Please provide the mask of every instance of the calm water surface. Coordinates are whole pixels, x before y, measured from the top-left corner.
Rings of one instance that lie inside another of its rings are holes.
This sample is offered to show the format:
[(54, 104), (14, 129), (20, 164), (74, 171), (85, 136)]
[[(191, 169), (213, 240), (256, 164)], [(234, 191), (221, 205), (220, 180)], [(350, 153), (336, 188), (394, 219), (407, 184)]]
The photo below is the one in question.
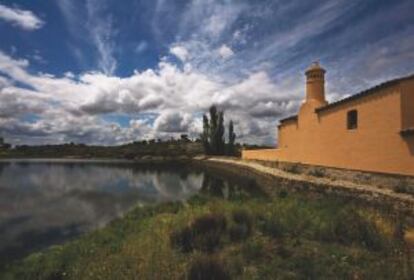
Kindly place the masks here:
[(121, 216), (135, 206), (170, 201), (184, 200), (197, 193), (205, 181), (205, 173), (185, 166), (143, 167), (132, 163), (118, 162), (95, 162), (56, 160), (9, 160), (0, 162), (0, 261), (5, 262), (43, 248), (50, 245), (59, 243), (72, 237), (102, 226), (117, 217)]

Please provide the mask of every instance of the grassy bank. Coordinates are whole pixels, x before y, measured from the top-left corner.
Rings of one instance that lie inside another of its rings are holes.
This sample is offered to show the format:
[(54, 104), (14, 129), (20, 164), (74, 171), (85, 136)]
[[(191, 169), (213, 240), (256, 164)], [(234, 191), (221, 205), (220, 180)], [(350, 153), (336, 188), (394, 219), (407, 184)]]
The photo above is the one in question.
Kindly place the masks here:
[(298, 195), (282, 192), (276, 197), (252, 196), (241, 190), (233, 190), (224, 200), (216, 189), (210, 187), (186, 203), (172, 203), (132, 210), (125, 218), (114, 221), (106, 227), (61, 246), (55, 246), (43, 252), (31, 255), (20, 262), (9, 266), (0, 275), (0, 279), (211, 279), (205, 276), (213, 276), (217, 279), (409, 279), (413, 276), (409, 257), (402, 238), (402, 225), (400, 221), (371, 209), (356, 208), (350, 203), (336, 199)]

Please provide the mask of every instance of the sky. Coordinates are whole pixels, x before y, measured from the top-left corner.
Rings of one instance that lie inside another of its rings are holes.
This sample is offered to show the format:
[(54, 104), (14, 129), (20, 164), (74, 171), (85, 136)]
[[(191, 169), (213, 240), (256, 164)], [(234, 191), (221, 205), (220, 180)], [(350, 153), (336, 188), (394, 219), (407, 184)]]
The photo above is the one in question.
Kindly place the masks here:
[(414, 1), (410, 0), (219, 0), (24, 0), (6, 1), (0, 0), (0, 134), (6, 141), (15, 145), (59, 144), (68, 142), (105, 145), (113, 145), (148, 139), (178, 137), (181, 133), (196, 138), (202, 130), (202, 116), (213, 103), (225, 112), (225, 123), (233, 119), (238, 142), (273, 145), (277, 143), (277, 125), (279, 119), (296, 113), (304, 97), (305, 83), (304, 71), (313, 61), (319, 61), (327, 71), (326, 79), (327, 99), (331, 102), (348, 96), (388, 80), (414, 73)]

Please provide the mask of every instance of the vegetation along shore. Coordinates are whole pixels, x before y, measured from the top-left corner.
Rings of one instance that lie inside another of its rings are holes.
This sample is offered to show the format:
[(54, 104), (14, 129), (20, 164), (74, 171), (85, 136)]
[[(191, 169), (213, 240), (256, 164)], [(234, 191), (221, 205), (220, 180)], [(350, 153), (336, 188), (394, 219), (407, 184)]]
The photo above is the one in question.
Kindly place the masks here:
[(271, 192), (257, 180), (232, 175), (230, 180), (229, 173), (221, 172), (216, 178), (205, 177), (201, 192), (187, 201), (136, 208), (124, 217), (111, 222), (108, 226), (61, 245), (54, 246), (44, 251), (33, 254), (20, 261), (5, 267), (0, 279), (322, 279), (412, 279), (413, 271), (409, 248), (404, 240), (405, 217), (391, 208), (373, 208), (354, 203), (352, 199), (311, 192), (295, 192), (282, 188), (276, 188)]

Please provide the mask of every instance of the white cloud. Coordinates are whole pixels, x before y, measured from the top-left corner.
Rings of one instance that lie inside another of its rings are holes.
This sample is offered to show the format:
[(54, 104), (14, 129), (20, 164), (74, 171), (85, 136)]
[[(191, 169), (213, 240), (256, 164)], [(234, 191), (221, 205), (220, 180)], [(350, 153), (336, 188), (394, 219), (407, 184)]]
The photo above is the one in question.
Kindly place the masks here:
[[(70, 141), (100, 144), (111, 144), (127, 142), (143, 138), (164, 138), (183, 133), (187, 133), (196, 138), (201, 131), (201, 114), (207, 111), (210, 105), (215, 104), (226, 111), (225, 119), (231, 116), (241, 126), (236, 128), (244, 138), (239, 140), (255, 139), (260, 142), (269, 141), (267, 133), (258, 133), (258, 130), (271, 131), (275, 125), (275, 118), (261, 119), (256, 117), (257, 112), (253, 110), (271, 104), (275, 105), (274, 110), (267, 110), (267, 115), (277, 116), (285, 114), (289, 104), (286, 100), (295, 99), (296, 93), (289, 92), (273, 83), (265, 72), (258, 72), (234, 83), (223, 83), (197, 71), (184, 71), (167, 62), (161, 62), (157, 69), (140, 72), (136, 71), (133, 75), (123, 78), (97, 73), (86, 73), (78, 76), (68, 73), (61, 77), (44, 74), (30, 74), (27, 69), (29, 62), (13, 59), (0, 52), (0, 72), (9, 74), (0, 93), (0, 103), (12, 110), (0, 117), (0, 126), (9, 138), (22, 140), (22, 144), (26, 141), (44, 141), (55, 142)], [(105, 120), (104, 115), (115, 114), (129, 115), (132, 119), (126, 128), (112, 121)], [(29, 123), (21, 119), (26, 114), (39, 114), (39, 119)], [(26, 90), (11, 85), (12, 80), (27, 84), (34, 90)]]
[(17, 8), (11, 8), (4, 5), (0, 4), (0, 18), (8, 22), (9, 22), (13, 25), (29, 31), (34, 30), (41, 28), (45, 24), (42, 20), (30, 11)]
[(178, 58), (183, 62), (185, 62), (189, 57), (189, 53), (185, 47), (177, 45), (174, 46), (170, 48), (170, 53), (174, 55)]
[(193, 1), (189, 3), (183, 17), (180, 22), (179, 37), (191, 37), (191, 34), (195, 33), (205, 39), (213, 43), (220, 39), (221, 35), (229, 29), (231, 28), (238, 18), (249, 6), (241, 1), (236, 2), (232, 1), (203, 0), (205, 1)]
[(75, 74), (73, 72), (69, 71), (67, 72), (65, 72), (64, 75), (66, 78), (73, 79), (75, 78)]
[[(278, 24), (281, 17), (298, 7), (303, 1), (295, 0), (279, 9), (270, 9), (255, 16), (254, 5), (215, 0), (191, 1), (174, 21), (178, 26), (168, 26), (169, 31), (178, 29), (175, 40), (162, 46), (170, 55), (163, 57), (158, 65), (145, 71), (136, 71), (128, 77), (117, 77), (113, 73), (117, 65), (115, 39), (118, 32), (111, 21), (92, 0), (88, 0), (89, 10), (85, 10), (85, 20), (75, 13), (79, 10), (69, 0), (62, 0), (69, 8), (73, 33), (82, 28), (89, 30), (84, 37), (98, 49), (100, 72), (65, 74), (61, 77), (44, 74), (33, 74), (29, 69), (29, 61), (13, 58), (0, 52), (0, 110), (3, 114), (0, 118), (0, 129), (13, 139), (21, 139), (22, 143), (71, 141), (101, 144), (112, 144), (147, 138), (163, 138), (177, 135), (185, 131), (193, 137), (198, 135), (202, 127), (201, 116), (212, 103), (225, 110), (226, 123), (231, 117), (234, 121), (239, 142), (270, 143), (275, 141), (277, 119), (297, 112), (304, 95), (304, 78), (302, 71), (313, 58), (309, 57), (322, 54), (322, 62), (328, 69), (327, 84), (328, 100), (335, 100), (346, 94), (355, 93), (353, 85), (366, 88), (387, 79), (407, 73), (412, 67), (403, 62), (413, 57), (412, 29), (401, 30), (367, 45), (354, 48), (350, 57), (349, 50), (355, 42), (355, 36), (365, 36), (374, 30), (373, 26), (393, 22), (396, 16), (404, 18), (411, 16), (407, 7), (379, 13), (372, 17), (361, 20), (330, 39), (329, 44), (335, 52), (314, 47), (329, 39), (320, 36), (337, 25), (355, 5), (358, 1), (325, 1), (320, 5), (315, 5), (298, 21), (293, 21), (288, 27)], [(158, 44), (162, 44), (164, 22), (157, 23), (167, 17), (171, 10), (176, 11), (174, 1), (158, 0), (156, 4), (156, 19)], [(264, 17), (270, 17), (265, 22), (274, 22), (275, 29), (258, 37), (257, 23)], [(108, 116), (129, 116), (129, 123), (121, 125)], [(28, 114), (41, 114), (40, 118), (28, 122), (23, 119)], [(147, 48), (144, 41), (135, 46), (138, 53)], [(176, 59), (170, 59), (173, 55), (183, 63), (176, 63)], [(339, 53), (346, 48), (346, 55)], [(316, 36), (321, 42), (313, 42)], [(241, 27), (237, 22), (245, 22)]]
[(101, 13), (101, 9), (103, 9), (102, 1), (94, 0), (88, 0), (86, 4), (88, 16), (88, 27), (89, 27), (91, 36), (94, 42), (100, 57), (98, 63), (100, 69), (106, 74), (113, 74), (117, 66), (117, 62), (114, 55), (115, 49), (115, 44), (113, 40), (113, 37), (115, 34), (111, 17), (103, 17)]
[(85, 56), (81, 49), (77, 45), (77, 41), (86, 44), (91, 44), (96, 50), (97, 68), (106, 74), (110, 75), (114, 73), (118, 65), (116, 58), (117, 47), (114, 38), (117, 34), (117, 30), (114, 26), (114, 22), (111, 16), (106, 15), (107, 10), (107, 6), (104, 1), (90, 0), (79, 2), (68, 0), (58, 0), (56, 3), (65, 21), (71, 37), (68, 44), (70, 49), (80, 65), (84, 65), (85, 61)]
[(219, 55), (224, 59), (230, 58), (230, 57), (234, 55), (234, 53), (232, 49), (227, 46), (228, 45), (223, 44), (218, 50)]
[(161, 113), (155, 121), (154, 126), (155, 130), (160, 132), (175, 133), (186, 133), (189, 129), (190, 125), (192, 122), (192, 118), (191, 114), (174, 111), (166, 111)]

